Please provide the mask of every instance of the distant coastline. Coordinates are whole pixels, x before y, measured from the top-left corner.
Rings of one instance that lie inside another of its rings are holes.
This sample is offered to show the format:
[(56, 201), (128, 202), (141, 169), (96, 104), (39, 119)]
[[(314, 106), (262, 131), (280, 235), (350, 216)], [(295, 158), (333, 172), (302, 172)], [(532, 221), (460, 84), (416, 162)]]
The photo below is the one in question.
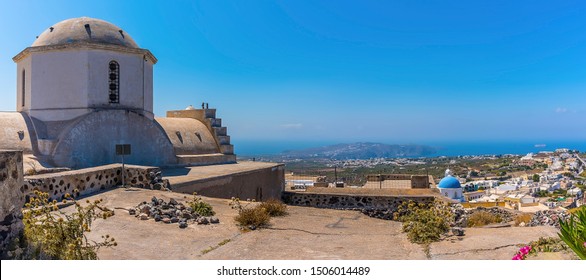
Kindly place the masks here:
[[(376, 141), (390, 145), (397, 144), (408, 144), (425, 145), (433, 147), (437, 149), (436, 153), (425, 156), (426, 157), (452, 156), (514, 154), (523, 155), (529, 153), (536, 153), (542, 151), (551, 151), (561, 148), (566, 148), (583, 152), (586, 151), (586, 140), (560, 140), (544, 141), (539, 140), (535, 141), (512, 141), (508, 142), (502, 141), (455, 141), (451, 142), (445, 141), (413, 143), (405, 143), (386, 141)], [(342, 143), (343, 141), (338, 142), (332, 141), (291, 141), (269, 140), (255, 141), (257, 140), (243, 140), (239, 141), (234, 141), (235, 149), (235, 153), (240, 156), (251, 156), (274, 155), (290, 150), (297, 150), (320, 147)]]

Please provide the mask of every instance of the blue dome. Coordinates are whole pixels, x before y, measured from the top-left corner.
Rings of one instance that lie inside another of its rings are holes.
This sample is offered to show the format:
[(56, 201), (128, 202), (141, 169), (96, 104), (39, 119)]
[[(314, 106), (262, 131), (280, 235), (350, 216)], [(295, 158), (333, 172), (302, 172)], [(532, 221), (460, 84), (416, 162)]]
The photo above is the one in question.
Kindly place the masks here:
[(460, 181), (459, 183), (458, 179), (452, 176), (448, 175), (441, 180), (440, 181), (438, 185), (438, 188), (445, 189), (450, 189), (461, 188)]

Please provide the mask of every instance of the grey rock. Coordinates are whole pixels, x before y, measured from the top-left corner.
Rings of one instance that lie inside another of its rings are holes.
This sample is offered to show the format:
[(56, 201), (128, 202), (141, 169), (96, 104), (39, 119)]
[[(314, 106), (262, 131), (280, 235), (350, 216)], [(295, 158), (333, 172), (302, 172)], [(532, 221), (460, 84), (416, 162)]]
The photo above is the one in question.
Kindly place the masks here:
[(188, 211), (184, 211), (182, 212), (181, 213), (181, 217), (187, 219), (192, 219), (192, 217), (191, 213), (187, 212)]
[(176, 217), (173, 217), (170, 219), (171, 223), (176, 223), (180, 220)]
[(198, 224), (203, 224), (205, 225), (209, 223), (209, 220), (205, 217), (199, 217), (199, 219), (198, 217), (196, 221), (197, 223)]
[(128, 210), (130, 216), (131, 215), (136, 215), (136, 210), (133, 208), (132, 208)]
[(144, 206), (141, 206), (140, 211), (141, 214), (146, 214), (147, 216), (150, 215), (150, 207), (146, 205), (142, 205)]
[(140, 220), (148, 220), (149, 218), (147, 214), (143, 213), (142, 212), (139, 216)]
[(219, 221), (220, 223), (219, 218), (215, 217), (212, 217), (209, 219), (210, 223), (215, 224), (219, 223)]
[(187, 228), (187, 223), (185, 222), (180, 222), (179, 224), (179, 228)]
[(154, 220), (157, 222), (161, 221), (162, 219), (162, 217), (161, 216), (157, 214), (157, 215), (154, 216)]
[(465, 234), (465, 232), (463, 228), (459, 227), (453, 227), (451, 230), (453, 235), (454, 234), (456, 236), (464, 236)]

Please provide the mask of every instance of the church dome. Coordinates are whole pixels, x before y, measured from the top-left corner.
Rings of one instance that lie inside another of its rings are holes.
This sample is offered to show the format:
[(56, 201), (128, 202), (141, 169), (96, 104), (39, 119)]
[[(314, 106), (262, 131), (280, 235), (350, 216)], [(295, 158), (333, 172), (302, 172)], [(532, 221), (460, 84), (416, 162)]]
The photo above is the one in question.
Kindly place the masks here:
[(440, 180), (440, 181), (438, 185), (438, 188), (443, 189), (452, 189), (461, 188), (461, 185), (458, 179), (450, 175), (449, 175)]
[(83, 42), (87, 43), (115, 45), (132, 48), (139, 48), (131, 36), (115, 25), (102, 20), (86, 17), (79, 17), (65, 20), (55, 24), (39, 35), (32, 45), (32, 47), (59, 45)]

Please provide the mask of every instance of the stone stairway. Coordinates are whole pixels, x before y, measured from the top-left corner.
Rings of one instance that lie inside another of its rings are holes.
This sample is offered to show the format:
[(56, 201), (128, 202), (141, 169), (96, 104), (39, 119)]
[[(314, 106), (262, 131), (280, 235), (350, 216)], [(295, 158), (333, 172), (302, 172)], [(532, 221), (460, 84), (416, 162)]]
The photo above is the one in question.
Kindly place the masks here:
[(228, 155), (234, 154), (234, 148), (232, 144), (230, 144), (230, 137), (227, 133), (227, 127), (222, 127), (222, 118), (216, 118), (216, 109), (200, 109), (204, 111), (205, 120), (204, 122), (210, 127), (215, 139), (218, 144), (220, 151), (220, 153)]

